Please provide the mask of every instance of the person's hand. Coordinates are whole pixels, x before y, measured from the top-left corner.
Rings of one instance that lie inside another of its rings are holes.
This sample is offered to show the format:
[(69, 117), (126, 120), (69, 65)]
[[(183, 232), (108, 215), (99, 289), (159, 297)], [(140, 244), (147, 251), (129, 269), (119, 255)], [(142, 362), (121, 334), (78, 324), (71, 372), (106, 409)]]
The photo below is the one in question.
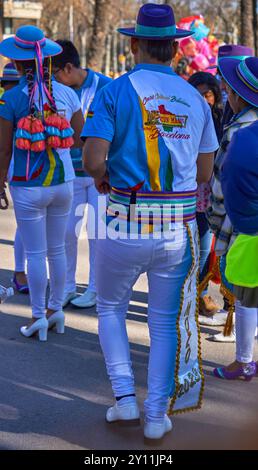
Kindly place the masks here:
[(109, 176), (107, 172), (102, 178), (95, 179), (95, 186), (99, 193), (102, 194), (109, 194), (111, 189), (111, 187), (109, 183)]
[(6, 186), (5, 182), (4, 184), (0, 184), (0, 209), (2, 210), (6, 210), (9, 206), (9, 202), (5, 191), (6, 187)]

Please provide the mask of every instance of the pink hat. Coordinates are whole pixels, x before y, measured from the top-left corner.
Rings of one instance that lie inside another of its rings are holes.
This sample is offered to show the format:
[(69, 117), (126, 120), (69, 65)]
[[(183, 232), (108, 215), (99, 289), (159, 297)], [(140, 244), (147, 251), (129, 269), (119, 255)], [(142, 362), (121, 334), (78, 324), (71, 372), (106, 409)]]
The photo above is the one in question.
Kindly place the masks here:
[(210, 65), (208, 60), (205, 56), (205, 55), (200, 53), (195, 56), (191, 63), (191, 67), (195, 70), (198, 71), (202, 71), (206, 70), (209, 66)]

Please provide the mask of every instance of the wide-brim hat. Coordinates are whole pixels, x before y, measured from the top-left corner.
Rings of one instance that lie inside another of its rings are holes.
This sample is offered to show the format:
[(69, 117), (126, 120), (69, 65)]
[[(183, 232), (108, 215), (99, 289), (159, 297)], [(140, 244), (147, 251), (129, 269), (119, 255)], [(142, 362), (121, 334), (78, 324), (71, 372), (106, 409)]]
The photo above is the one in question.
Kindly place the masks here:
[(173, 10), (170, 5), (162, 4), (156, 4), (148, 3), (141, 7), (138, 14), (135, 27), (133, 28), (119, 28), (118, 32), (127, 36), (151, 40), (165, 40), (170, 39), (183, 38), (194, 34), (194, 32), (182, 29), (177, 29)]
[(224, 79), (233, 90), (244, 100), (253, 106), (258, 107), (258, 58), (254, 57), (248, 57), (247, 59), (241, 60), (234, 58), (225, 58), (220, 60), (219, 65), (219, 69)]
[(21, 77), (14, 65), (10, 62), (11, 63), (6, 64), (3, 70), (3, 74), (1, 78), (0, 76), (0, 81), (1, 83), (6, 82), (19, 82), (19, 81)]
[(218, 64), (215, 65), (208, 68), (218, 68), (218, 65), (221, 59), (228, 58), (234, 58), (239, 60), (243, 60), (249, 57), (253, 57), (255, 54), (253, 49), (249, 47), (241, 45), (234, 45), (229, 44), (221, 46), (220, 46), (218, 50)]
[(36, 56), (36, 48), (37, 44), (39, 45), (43, 56), (45, 58), (57, 55), (62, 52), (62, 47), (55, 42), (46, 38), (42, 30), (35, 26), (29, 25), (19, 27), (15, 35), (4, 40), (0, 44), (0, 54), (13, 60), (33, 60)]

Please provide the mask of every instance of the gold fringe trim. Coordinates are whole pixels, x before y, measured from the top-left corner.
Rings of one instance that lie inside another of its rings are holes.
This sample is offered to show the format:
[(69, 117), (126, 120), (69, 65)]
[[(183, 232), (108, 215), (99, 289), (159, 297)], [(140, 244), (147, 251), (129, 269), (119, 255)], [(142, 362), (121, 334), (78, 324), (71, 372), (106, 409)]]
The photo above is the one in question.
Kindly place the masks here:
[[(216, 261), (215, 268), (205, 276), (204, 280), (200, 283), (199, 288), (199, 295), (201, 295), (204, 290), (208, 287), (209, 281), (213, 279), (213, 275), (219, 274), (221, 282), (220, 287), (220, 293), (228, 300), (229, 304), (229, 309), (227, 318), (223, 333), (224, 336), (230, 336), (232, 332), (233, 328), (233, 316), (235, 305), (235, 297), (231, 291), (223, 284), (220, 266), (220, 257), (217, 257)], [(215, 269), (215, 273), (214, 272)]]
[(201, 295), (203, 291), (207, 288), (209, 283), (213, 276), (213, 273), (211, 272), (207, 274), (201, 283), (199, 283), (199, 295)]
[[(192, 257), (192, 264), (188, 274), (183, 284), (181, 291), (180, 298), (180, 302), (179, 313), (177, 317), (176, 325), (178, 338), (178, 346), (176, 356), (175, 379), (175, 391), (173, 396), (170, 401), (168, 412), (169, 415), (175, 415), (180, 414), (191, 411), (195, 411), (201, 408), (203, 399), (204, 387), (204, 377), (202, 365), (201, 348), (201, 339), (200, 328), (198, 319), (199, 311), (199, 265), (196, 274), (196, 287), (197, 291), (196, 298), (196, 307), (195, 318), (197, 326), (198, 344), (198, 357), (199, 367), (201, 378), (201, 387), (200, 391), (198, 404), (194, 406), (183, 409), (177, 410), (173, 410), (173, 407), (176, 401), (180, 385), (179, 383), (178, 376), (180, 364), (181, 342), (181, 333), (179, 324), (181, 316), (184, 299), (184, 290), (186, 283), (195, 267), (195, 259), (194, 244), (191, 231), (189, 226), (190, 225), (186, 224), (188, 235), (190, 241), (190, 245)], [(200, 240), (198, 243), (200, 248)], [(198, 232), (197, 235), (199, 240)]]
[(235, 297), (231, 290), (223, 284), (220, 266), (220, 263), (219, 266), (219, 271), (221, 279), (221, 283), (220, 290), (221, 294), (228, 300), (229, 304), (229, 308), (226, 323), (223, 331), (223, 335), (226, 336), (230, 336), (232, 332), (233, 328), (233, 316), (235, 308)]
[(221, 280), (220, 262), (220, 258), (218, 257), (217, 256), (215, 265), (214, 265), (212, 270), (209, 272), (207, 274), (199, 286), (199, 294), (201, 295), (203, 291), (207, 288), (210, 280), (212, 280), (213, 276), (215, 275), (215, 276), (219, 275)]

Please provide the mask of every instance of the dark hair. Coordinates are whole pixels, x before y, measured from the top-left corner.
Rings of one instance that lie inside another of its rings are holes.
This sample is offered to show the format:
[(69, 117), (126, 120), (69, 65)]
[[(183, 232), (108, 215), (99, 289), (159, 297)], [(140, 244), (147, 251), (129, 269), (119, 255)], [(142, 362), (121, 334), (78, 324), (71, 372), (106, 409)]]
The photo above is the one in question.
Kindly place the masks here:
[(187, 73), (187, 67), (189, 64), (189, 60), (185, 57), (184, 57), (180, 59), (176, 67), (176, 70), (175, 70), (178, 75), (182, 75)]
[[(19, 61), (23, 68), (27, 83), (28, 87), (29, 100), (31, 98), (35, 81), (36, 66), (36, 62), (33, 60), (28, 60), (24, 61)], [(45, 84), (48, 89), (51, 96), (53, 98), (52, 82), (50, 74), (50, 65), (49, 61), (52, 60), (47, 58), (48, 59), (44, 59), (43, 66), (44, 75), (43, 78)], [(32, 102), (30, 112), (33, 114), (35, 111), (35, 104), (36, 103)], [(56, 113), (56, 107), (54, 103), (51, 103), (52, 109), (54, 106), (54, 110)]]
[(62, 69), (66, 66), (67, 63), (71, 63), (74, 67), (79, 68), (80, 66), (80, 57), (78, 52), (76, 48), (73, 43), (69, 40), (58, 40), (54, 42), (57, 42), (63, 49), (63, 51), (59, 54), (58, 55), (53, 57), (52, 60), (54, 66), (59, 68)]
[(14, 85), (15, 86), (19, 84), (19, 80), (15, 81), (11, 80), (10, 81), (6, 80), (1, 80), (0, 86), (3, 87), (10, 85)]
[(148, 40), (140, 39), (139, 42), (139, 47), (151, 57), (161, 62), (165, 62), (172, 61), (173, 55), (173, 50), (174, 40)]
[(219, 107), (222, 103), (222, 96), (219, 82), (214, 76), (207, 72), (197, 72), (190, 77), (188, 81), (190, 84), (196, 88), (200, 85), (206, 84), (214, 94), (215, 98), (215, 107)]

